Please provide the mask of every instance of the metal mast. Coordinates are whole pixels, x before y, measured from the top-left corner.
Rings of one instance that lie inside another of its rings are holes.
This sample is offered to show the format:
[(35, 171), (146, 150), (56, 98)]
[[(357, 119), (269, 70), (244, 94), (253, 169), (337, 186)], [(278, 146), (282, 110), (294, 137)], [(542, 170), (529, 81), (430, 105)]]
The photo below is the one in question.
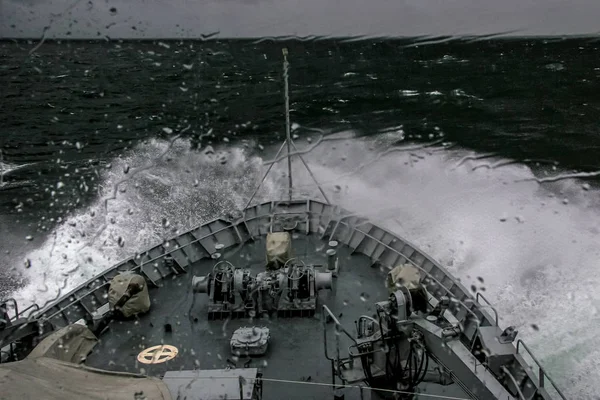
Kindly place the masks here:
[(292, 146), (291, 137), (290, 117), (289, 104), (289, 93), (288, 74), (289, 64), (287, 58), (288, 52), (286, 47), (282, 49), (284, 60), (283, 68), (284, 88), (285, 110), (286, 134), (287, 153), (288, 155), (287, 159), (288, 165), (288, 181), (289, 201), (293, 200), (292, 199), (292, 189), (293, 185), (292, 180), (291, 144)]

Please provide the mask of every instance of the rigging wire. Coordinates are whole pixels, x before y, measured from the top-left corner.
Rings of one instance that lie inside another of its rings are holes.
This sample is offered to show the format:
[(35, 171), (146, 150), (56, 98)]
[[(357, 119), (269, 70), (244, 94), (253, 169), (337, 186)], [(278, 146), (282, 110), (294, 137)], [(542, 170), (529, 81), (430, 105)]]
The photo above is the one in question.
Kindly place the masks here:
[[(367, 386), (351, 385), (340, 385), (328, 383), (302, 381), (296, 380), (289, 380), (270, 378), (259, 377), (255, 378), (249, 378), (240, 376), (241, 379), (252, 382), (257, 382), (261, 381), (265, 382), (284, 383), (298, 384), (318, 386), (323, 386), (337, 388), (353, 388), (361, 390), (375, 390), (381, 392), (416, 395), (419, 397), (428, 398), (432, 398), (452, 400), (472, 400), (470, 398), (421, 393), (417, 393), (406, 391), (390, 389), (380, 389)], [(216, 376), (212, 377), (198, 377), (193, 379), (208, 379), (212, 380), (219, 379), (232, 379), (231, 376)], [(190, 379), (185, 377), (171, 377), (168, 379)]]

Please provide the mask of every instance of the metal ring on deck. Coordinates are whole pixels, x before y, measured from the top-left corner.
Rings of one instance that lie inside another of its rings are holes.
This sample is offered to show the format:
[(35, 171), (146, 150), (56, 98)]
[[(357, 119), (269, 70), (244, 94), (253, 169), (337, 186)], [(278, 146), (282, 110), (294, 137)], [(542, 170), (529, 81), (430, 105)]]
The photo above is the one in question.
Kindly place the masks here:
[(157, 345), (144, 350), (138, 354), (137, 359), (140, 363), (147, 364), (157, 364), (165, 362), (170, 360), (174, 358), (178, 355), (178, 350), (175, 346), (169, 345)]

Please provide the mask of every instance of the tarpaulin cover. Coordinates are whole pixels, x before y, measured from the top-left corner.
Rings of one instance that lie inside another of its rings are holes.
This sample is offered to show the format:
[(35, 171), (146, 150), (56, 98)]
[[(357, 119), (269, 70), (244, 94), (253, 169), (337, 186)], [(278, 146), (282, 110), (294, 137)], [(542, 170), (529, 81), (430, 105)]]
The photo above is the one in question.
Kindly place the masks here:
[(407, 287), (409, 289), (416, 289), (420, 287), (420, 277), (421, 279), (420, 271), (415, 267), (409, 264), (402, 264), (404, 265), (399, 265), (392, 269), (388, 274), (387, 285), (389, 290), (393, 292), (398, 289), (397, 288), (396, 284), (400, 284)]
[(74, 363), (80, 363), (84, 361), (89, 353), (97, 343), (97, 338), (86, 326), (78, 324), (72, 324), (61, 329), (51, 334), (42, 340), (27, 357), (30, 358), (47, 357)]
[(135, 374), (106, 371), (45, 357), (27, 358), (22, 361), (0, 364), (0, 399), (5, 400), (108, 400), (132, 400), (136, 399), (157, 400), (172, 400), (169, 390), (161, 380)]
[(118, 308), (124, 316), (129, 317), (141, 313), (147, 312), (150, 308), (151, 303), (146, 282), (143, 276), (127, 272), (116, 275), (112, 280), (108, 291), (109, 302), (111, 309)]
[(277, 232), (273, 233), (267, 233), (266, 246), (267, 268), (272, 270), (281, 268), (291, 257), (291, 235), (287, 232)]

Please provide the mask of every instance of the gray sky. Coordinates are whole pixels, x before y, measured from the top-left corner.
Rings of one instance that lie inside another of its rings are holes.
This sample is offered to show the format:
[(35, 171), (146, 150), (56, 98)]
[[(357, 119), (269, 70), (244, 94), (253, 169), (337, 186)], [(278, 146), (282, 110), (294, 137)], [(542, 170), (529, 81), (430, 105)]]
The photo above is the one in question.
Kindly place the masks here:
[(360, 35), (377, 36), (460, 35), (512, 34), (521, 36), (598, 34), (600, 30), (600, 0), (0, 0), (0, 37), (41, 37), (44, 27), (49, 26), (46, 37), (96, 37), (127, 38), (193, 37), (217, 31), (220, 37), (257, 37), (287, 35), (350, 36)]

